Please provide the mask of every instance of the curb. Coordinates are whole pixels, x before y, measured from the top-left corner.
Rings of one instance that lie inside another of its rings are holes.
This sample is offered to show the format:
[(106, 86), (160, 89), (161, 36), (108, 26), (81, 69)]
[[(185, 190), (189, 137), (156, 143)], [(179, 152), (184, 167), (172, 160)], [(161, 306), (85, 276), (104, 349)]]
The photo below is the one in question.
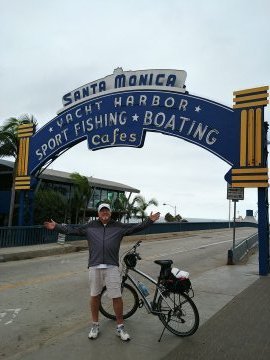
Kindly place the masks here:
[(59, 247), (55, 247), (48, 249), (33, 250), (23, 251), (15, 253), (11, 253), (1, 254), (0, 257), (0, 263), (3, 262), (22, 260), (31, 259), (38, 257), (44, 257), (48, 256), (66, 254), (74, 252), (79, 252), (79, 251), (88, 249), (88, 246), (79, 246), (81, 245), (76, 246), (76, 245), (65, 244), (63, 245), (59, 245)]

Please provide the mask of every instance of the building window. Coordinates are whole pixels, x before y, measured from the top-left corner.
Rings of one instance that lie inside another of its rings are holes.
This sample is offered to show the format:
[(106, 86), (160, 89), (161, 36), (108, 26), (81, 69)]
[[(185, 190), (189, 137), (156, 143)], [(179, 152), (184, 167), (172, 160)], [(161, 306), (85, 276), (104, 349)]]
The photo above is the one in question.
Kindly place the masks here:
[(108, 200), (112, 203), (113, 203), (117, 196), (117, 193), (113, 191), (108, 191), (108, 195), (106, 196), (108, 196)]
[(91, 199), (89, 206), (91, 208), (96, 208), (98, 203), (100, 202), (101, 198), (101, 190), (96, 188), (95, 187), (94, 192), (92, 197), (92, 201)]
[(101, 195), (101, 201), (104, 201), (108, 199), (108, 191), (103, 189), (102, 188)]

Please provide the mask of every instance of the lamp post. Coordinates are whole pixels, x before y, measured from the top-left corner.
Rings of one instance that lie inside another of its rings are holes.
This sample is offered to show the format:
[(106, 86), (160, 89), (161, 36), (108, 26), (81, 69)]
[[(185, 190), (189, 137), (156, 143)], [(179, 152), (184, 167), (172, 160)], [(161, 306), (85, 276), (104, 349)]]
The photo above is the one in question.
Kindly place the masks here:
[(170, 205), (172, 204), (164, 203), (162, 204), (165, 206), (169, 206), (174, 209), (174, 217), (176, 217), (176, 206)]

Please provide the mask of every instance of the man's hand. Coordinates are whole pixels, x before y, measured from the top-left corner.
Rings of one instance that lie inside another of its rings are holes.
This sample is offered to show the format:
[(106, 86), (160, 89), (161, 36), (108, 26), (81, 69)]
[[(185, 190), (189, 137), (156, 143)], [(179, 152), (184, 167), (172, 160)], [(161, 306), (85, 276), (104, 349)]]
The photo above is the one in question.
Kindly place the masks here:
[(44, 222), (44, 224), (43, 224), (46, 229), (50, 230), (54, 230), (55, 227), (57, 223), (55, 222), (51, 219), (52, 220), (48, 222)]
[(160, 215), (160, 213), (158, 212), (153, 214), (151, 211), (149, 218), (154, 222), (159, 219)]

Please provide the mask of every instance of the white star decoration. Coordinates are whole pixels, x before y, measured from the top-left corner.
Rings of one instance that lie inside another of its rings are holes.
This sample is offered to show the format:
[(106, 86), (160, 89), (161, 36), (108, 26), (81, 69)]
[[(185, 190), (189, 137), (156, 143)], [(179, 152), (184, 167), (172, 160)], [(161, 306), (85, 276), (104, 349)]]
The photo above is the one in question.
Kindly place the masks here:
[(138, 121), (139, 117), (136, 113), (135, 115), (132, 116), (133, 121)]
[(53, 130), (53, 128), (51, 126), (49, 129), (49, 132), (52, 132)]
[(195, 107), (195, 112), (200, 112), (202, 109), (201, 110), (200, 106), (196, 106), (198, 107)]

